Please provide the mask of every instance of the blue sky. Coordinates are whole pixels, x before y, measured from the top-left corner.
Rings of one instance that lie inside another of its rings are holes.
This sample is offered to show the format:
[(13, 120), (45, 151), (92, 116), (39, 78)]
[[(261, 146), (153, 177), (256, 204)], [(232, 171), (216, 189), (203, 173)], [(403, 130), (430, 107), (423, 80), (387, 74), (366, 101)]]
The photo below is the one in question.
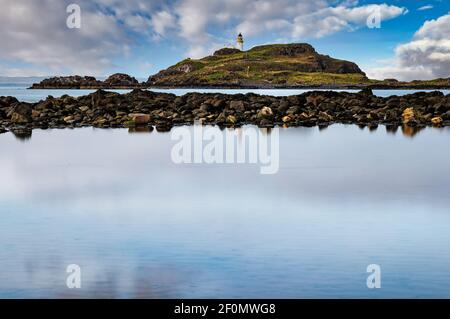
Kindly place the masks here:
[[(73, 74), (102, 76), (118, 72), (124, 72), (140, 78), (145, 78), (187, 57), (197, 58), (211, 53), (217, 48), (232, 45), (238, 32), (243, 32), (246, 48), (268, 43), (309, 42), (321, 53), (356, 62), (370, 77), (379, 78), (394, 77), (407, 80), (423, 78), (450, 77), (450, 0), (418, 0), (414, 1), (396, 0), (377, 1), (363, 0), (280, 0), (276, 1), (262, 0), (179, 0), (173, 1), (149, 0), (62, 0), (57, 2), (49, 0), (0, 0), (0, 22), (2, 26), (0, 30), (0, 76), (68, 75)], [(66, 24), (68, 4), (78, 4), (81, 9), (81, 29), (69, 29)], [(381, 19), (381, 28), (367, 28), (366, 19), (378, 12)]]

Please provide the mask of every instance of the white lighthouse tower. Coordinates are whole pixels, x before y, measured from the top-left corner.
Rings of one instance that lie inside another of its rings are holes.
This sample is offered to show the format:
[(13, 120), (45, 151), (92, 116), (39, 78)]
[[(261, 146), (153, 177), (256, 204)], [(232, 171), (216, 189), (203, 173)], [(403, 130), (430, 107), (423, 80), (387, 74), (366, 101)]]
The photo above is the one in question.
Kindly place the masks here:
[(241, 33), (240, 32), (237, 38), (237, 49), (241, 50), (242, 52), (244, 49), (244, 42), (243, 37)]

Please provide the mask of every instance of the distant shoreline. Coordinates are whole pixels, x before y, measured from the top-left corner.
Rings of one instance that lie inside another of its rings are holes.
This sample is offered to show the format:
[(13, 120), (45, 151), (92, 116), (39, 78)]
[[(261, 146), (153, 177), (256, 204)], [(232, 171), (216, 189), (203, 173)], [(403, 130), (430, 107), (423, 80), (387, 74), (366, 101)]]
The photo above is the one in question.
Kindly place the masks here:
[[(267, 81), (258, 81), (240, 80), (226, 81), (220, 80), (207, 83), (200, 81), (183, 81), (169, 80), (162, 82), (152, 81), (150, 77), (147, 82), (141, 82), (129, 75), (121, 73), (116, 73), (103, 80), (99, 80), (91, 76), (63, 76), (47, 78), (37, 83), (32, 84), (28, 89), (48, 89), (57, 90), (61, 89), (82, 90), (93, 90), (102, 89), (106, 90), (117, 89), (127, 90), (138, 89), (207, 89), (234, 90), (281, 89), (286, 90), (290, 89), (295, 90), (360, 90), (364, 89), (379, 90), (439, 90), (450, 89), (450, 79), (438, 79), (422, 81), (417, 80), (408, 82), (404, 82), (393, 79), (388, 79), (381, 81), (368, 79), (355, 81), (329, 82), (325, 81), (307, 82), (279, 83)], [(322, 78), (326, 75), (321, 74)]]
[(149, 90), (154, 89), (196, 89), (203, 90), (207, 89), (216, 90), (218, 89), (223, 90), (271, 90), (345, 90), (360, 90), (364, 89), (381, 90), (449, 90), (450, 86), (411, 85), (405, 86), (373, 85), (350, 85), (342, 86), (338, 85), (334, 86), (327, 85), (317, 86), (286, 86), (270, 85), (238, 86), (223, 86), (225, 85), (217, 86), (149, 86), (145, 85), (139, 86), (113, 86), (109, 87), (105, 86), (75, 86), (71, 87), (45, 86), (39, 86), (35, 85), (27, 89), (32, 90), (96, 90), (100, 89), (107, 90), (122, 90), (145, 89)]

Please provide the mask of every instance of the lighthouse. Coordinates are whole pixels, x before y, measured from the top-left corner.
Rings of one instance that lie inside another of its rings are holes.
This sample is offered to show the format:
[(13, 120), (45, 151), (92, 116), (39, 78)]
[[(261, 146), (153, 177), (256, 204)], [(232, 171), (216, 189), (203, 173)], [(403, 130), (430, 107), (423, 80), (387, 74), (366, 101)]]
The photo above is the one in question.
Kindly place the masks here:
[(241, 50), (242, 52), (244, 49), (244, 42), (243, 37), (241, 33), (240, 32), (237, 38), (237, 49)]

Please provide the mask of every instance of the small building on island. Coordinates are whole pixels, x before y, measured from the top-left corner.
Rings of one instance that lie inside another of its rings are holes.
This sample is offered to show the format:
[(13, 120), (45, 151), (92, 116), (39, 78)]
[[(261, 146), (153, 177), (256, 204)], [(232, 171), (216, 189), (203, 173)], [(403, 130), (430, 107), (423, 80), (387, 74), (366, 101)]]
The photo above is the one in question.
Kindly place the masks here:
[(244, 51), (244, 42), (243, 37), (241, 33), (240, 32), (237, 38), (237, 47), (235, 47), (241, 51)]

